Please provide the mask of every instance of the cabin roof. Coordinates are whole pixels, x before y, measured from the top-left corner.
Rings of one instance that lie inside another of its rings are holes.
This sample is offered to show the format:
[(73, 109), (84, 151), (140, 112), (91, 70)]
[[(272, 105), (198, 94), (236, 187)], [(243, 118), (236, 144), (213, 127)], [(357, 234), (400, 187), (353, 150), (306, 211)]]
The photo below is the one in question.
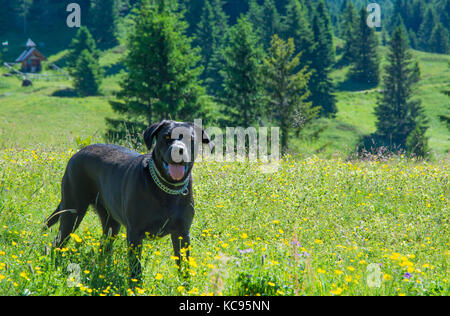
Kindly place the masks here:
[(31, 47), (27, 49), (16, 59), (16, 62), (23, 62), (23, 61), (28, 59), (29, 58), (33, 55), (35, 55), (41, 59), (42, 61), (46, 60), (45, 56), (43, 56), (35, 47)]

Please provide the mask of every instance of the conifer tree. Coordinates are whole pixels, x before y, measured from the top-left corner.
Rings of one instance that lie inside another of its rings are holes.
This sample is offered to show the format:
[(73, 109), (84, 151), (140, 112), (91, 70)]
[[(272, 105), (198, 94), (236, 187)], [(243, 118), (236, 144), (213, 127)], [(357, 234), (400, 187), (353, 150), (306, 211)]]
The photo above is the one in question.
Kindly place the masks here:
[(432, 8), (429, 7), (426, 12), (424, 19), (420, 27), (418, 36), (418, 40), (419, 48), (420, 48), (425, 51), (431, 51), (430, 48), (429, 42), (431, 37), (432, 32), (434, 29), (436, 25), (436, 16)]
[(191, 39), (185, 35), (187, 24), (183, 19), (176, 3), (163, 0), (143, 0), (137, 15), (134, 28), (129, 34), (128, 43), (129, 49), (124, 61), (128, 71), (120, 84), (121, 89), (116, 95), (118, 100), (109, 102), (114, 111), (125, 117), (119, 120), (107, 119), (110, 128), (109, 137), (116, 135), (120, 137), (124, 137), (123, 125), (132, 130), (141, 131), (142, 127), (163, 119), (171, 119), (187, 120), (194, 119), (201, 109), (197, 99), (205, 92), (198, 83), (198, 77), (203, 69), (197, 66), (199, 61), (198, 50), (191, 47)]
[(425, 134), (427, 129), (426, 122), (420, 100), (414, 99), (414, 84), (417, 79), (408, 46), (406, 30), (400, 26), (393, 33), (390, 45), (390, 51), (387, 58), (388, 64), (385, 70), (386, 74), (384, 78), (384, 87), (382, 95), (378, 101), (375, 111), (377, 118), (376, 126), (377, 130), (374, 136), (376, 142), (378, 146), (385, 146), (391, 150), (405, 150), (415, 154), (423, 156), (423, 154), (426, 149), (426, 139)]
[(228, 35), (228, 45), (224, 50), (224, 59), (225, 63), (223, 68), (220, 72), (223, 78), (222, 103), (226, 105), (226, 115), (230, 116), (231, 123), (236, 126), (249, 127), (256, 121), (260, 113), (262, 95), (261, 90), (262, 86), (261, 75), (261, 62), (263, 54), (263, 50), (258, 43), (259, 39), (255, 33), (251, 23), (246, 18), (241, 17), (235, 25), (229, 29)]
[(316, 10), (316, 15), (320, 20), (321, 27), (323, 32), (322, 36), (324, 40), (322, 40), (322, 45), (326, 45), (326, 50), (328, 53), (326, 57), (329, 60), (325, 61), (331, 66), (335, 61), (335, 49), (333, 43), (333, 33), (332, 24), (328, 12), (328, 10), (325, 4), (324, 0), (320, 0), (316, 7), (315, 12)]
[(356, 81), (372, 85), (377, 85), (379, 81), (379, 61), (377, 51), (378, 41), (374, 30), (367, 25), (367, 20), (368, 14), (365, 8), (361, 8), (360, 15), (358, 23), (358, 27), (355, 38), (355, 51), (352, 68), (351, 68), (349, 76)]
[(92, 36), (87, 27), (83, 26), (78, 30), (76, 35), (72, 41), (69, 47), (69, 51), (66, 57), (66, 62), (68, 69), (69, 67), (69, 72), (76, 67), (77, 61), (83, 50), (87, 50), (91, 54), (93, 58), (98, 59), (99, 55), (96, 45), (95, 41)]
[(433, 30), (429, 41), (429, 45), (430, 51), (437, 53), (443, 54), (447, 54), (449, 51), (449, 33), (442, 24), (442, 23), (439, 22)]
[(75, 66), (72, 71), (72, 74), (74, 83), (74, 87), (78, 94), (82, 96), (90, 96), (97, 95), (99, 92), (103, 74), (98, 61), (86, 48), (81, 53), (78, 58)]
[(337, 111), (335, 102), (335, 98), (332, 92), (333, 88), (333, 85), (330, 78), (331, 61), (329, 47), (329, 40), (325, 23), (323, 21), (318, 15), (314, 15), (312, 23), (313, 36), (315, 45), (314, 46), (310, 68), (312, 73), (310, 79), (308, 87), (311, 94), (309, 99), (312, 103), (314, 107), (321, 107), (321, 116), (333, 116)]
[(307, 17), (307, 8), (303, 6), (298, 0), (289, 0), (286, 6), (286, 14), (283, 18), (282, 23), (284, 26), (284, 31), (282, 35), (285, 41), (290, 38), (294, 39), (295, 55), (302, 51), (302, 55), (300, 59), (299, 69), (310, 65), (312, 59), (314, 48), (314, 39), (313, 34), (309, 20)]
[(227, 18), (222, 7), (223, 5), (222, 0), (206, 0), (200, 22), (196, 33), (195, 44), (201, 48), (201, 54), (202, 58), (201, 63), (204, 68), (204, 72), (201, 78), (204, 79), (209, 93), (214, 95), (217, 91), (219, 78), (219, 66), (216, 64), (220, 62), (218, 59), (221, 49), (223, 48), (225, 35), (228, 27)]
[(344, 10), (343, 15), (342, 37), (344, 41), (344, 44), (342, 56), (342, 62), (347, 63), (353, 62), (357, 55), (357, 36), (356, 34), (359, 27), (358, 18), (357, 14), (352, 2), (348, 2)]
[(262, 24), (256, 27), (261, 30), (261, 36), (263, 43), (264, 47), (267, 48), (270, 46), (272, 36), (276, 34), (281, 34), (281, 18), (277, 10), (274, 0), (265, 0), (260, 12), (261, 12), (261, 18)]
[(267, 58), (264, 59), (264, 75), (269, 105), (268, 106), (271, 116), (276, 119), (281, 131), (281, 143), (282, 151), (285, 152), (288, 148), (289, 133), (294, 129), (300, 129), (318, 115), (319, 108), (312, 108), (312, 103), (306, 101), (308, 95), (307, 86), (309, 75), (306, 66), (299, 70), (301, 52), (295, 55), (295, 47), (293, 37), (286, 42), (274, 34), (269, 50)]
[(111, 47), (117, 43), (117, 31), (118, 9), (118, 0), (92, 0), (92, 3), (89, 14), (89, 25), (93, 35), (97, 43), (103, 47)]

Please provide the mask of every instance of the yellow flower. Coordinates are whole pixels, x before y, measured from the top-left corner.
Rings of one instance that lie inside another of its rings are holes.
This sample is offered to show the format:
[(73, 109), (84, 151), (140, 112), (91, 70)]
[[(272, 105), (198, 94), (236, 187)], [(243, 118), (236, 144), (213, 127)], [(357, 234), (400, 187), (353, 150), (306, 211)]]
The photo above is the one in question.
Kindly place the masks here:
[(188, 294), (194, 294), (195, 295), (199, 293), (199, 292), (198, 288), (195, 288), (195, 286), (192, 290), (188, 291)]
[(392, 276), (388, 274), (384, 274), (383, 277), (384, 280), (388, 281), (392, 279)]
[(23, 273), (20, 273), (20, 276), (25, 279), (29, 281), (30, 280), (25, 272), (21, 272)]
[(351, 267), (353, 266), (348, 266), (347, 268), (348, 270), (353, 272), (354, 270), (355, 272), (355, 268)]
[(177, 288), (178, 292), (183, 293), (185, 292), (185, 287), (183, 286), (178, 286)]
[(194, 257), (189, 257), (188, 261), (190, 266), (194, 267), (192, 268), (197, 268), (198, 266), (196, 262)]
[(246, 233), (242, 233), (244, 234), (241, 234), (241, 238), (244, 239), (248, 238), (248, 235)]
[(319, 244), (323, 244), (323, 241), (319, 239), (315, 239), (314, 243)]
[(336, 275), (340, 275), (343, 274), (343, 271), (339, 270), (335, 270), (334, 272)]
[(137, 287), (135, 289), (138, 294), (144, 294), (145, 293), (145, 289), (144, 289)]
[(159, 273), (157, 273), (155, 277), (156, 280), (160, 280), (163, 279), (163, 275)]
[(82, 239), (76, 234), (72, 234), (74, 233), (70, 234), (71, 238), (73, 238), (77, 243), (81, 243), (82, 241)]
[(317, 271), (317, 273), (321, 274), (325, 274), (326, 272), (327, 271), (320, 268), (318, 268)]
[(339, 295), (342, 294), (343, 290), (342, 288), (338, 287), (337, 289), (329, 291), (331, 292), (331, 293), (335, 295)]
[(346, 275), (345, 278), (345, 282), (349, 283), (350, 282), (352, 281), (352, 277), (348, 275)]
[(270, 286), (273, 287), (276, 285), (274, 283), (270, 282), (268, 282), (269, 287)]

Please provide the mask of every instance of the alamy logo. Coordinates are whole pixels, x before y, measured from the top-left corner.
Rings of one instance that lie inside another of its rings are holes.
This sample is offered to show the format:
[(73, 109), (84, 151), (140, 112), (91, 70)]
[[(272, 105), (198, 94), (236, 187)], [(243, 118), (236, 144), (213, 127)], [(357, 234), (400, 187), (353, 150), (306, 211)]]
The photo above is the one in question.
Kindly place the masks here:
[(372, 28), (377, 27), (375, 28), (380, 28), (381, 26), (381, 8), (379, 4), (375, 3), (370, 3), (367, 8), (367, 10), (369, 13), (367, 20), (367, 23), (368, 27)]
[(67, 12), (71, 12), (68, 16), (66, 22), (68, 27), (72, 28), (75, 27), (79, 28), (81, 25), (81, 9), (79, 4), (75, 3), (71, 3), (67, 6), (66, 10)]

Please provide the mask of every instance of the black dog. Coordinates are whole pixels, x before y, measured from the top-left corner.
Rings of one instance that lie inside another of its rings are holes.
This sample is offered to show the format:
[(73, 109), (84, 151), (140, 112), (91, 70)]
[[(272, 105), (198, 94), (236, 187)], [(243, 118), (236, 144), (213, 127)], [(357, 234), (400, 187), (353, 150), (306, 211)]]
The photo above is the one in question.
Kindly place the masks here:
[[(189, 248), (190, 242), (189, 232), (194, 215), (194, 204), (192, 192), (192, 179), (191, 172), (198, 147), (201, 143), (213, 145), (208, 135), (194, 124), (164, 121), (149, 127), (144, 134), (144, 142), (150, 151), (155, 138), (157, 143), (150, 154), (142, 155), (125, 148), (113, 145), (91, 145), (81, 150), (70, 159), (62, 180), (61, 201), (57, 209), (46, 221), (48, 228), (60, 221), (59, 233), (55, 241), (55, 247), (62, 247), (77, 228), (85, 215), (90, 204), (95, 208), (100, 218), (105, 236), (117, 236), (121, 225), (125, 226), (129, 248), (131, 276), (138, 277), (141, 273), (141, 266), (139, 262), (142, 240), (147, 236), (160, 237), (170, 234), (172, 241), (175, 255), (179, 258), (177, 264), (181, 263), (180, 246)], [(185, 254), (189, 257), (189, 251)]]

